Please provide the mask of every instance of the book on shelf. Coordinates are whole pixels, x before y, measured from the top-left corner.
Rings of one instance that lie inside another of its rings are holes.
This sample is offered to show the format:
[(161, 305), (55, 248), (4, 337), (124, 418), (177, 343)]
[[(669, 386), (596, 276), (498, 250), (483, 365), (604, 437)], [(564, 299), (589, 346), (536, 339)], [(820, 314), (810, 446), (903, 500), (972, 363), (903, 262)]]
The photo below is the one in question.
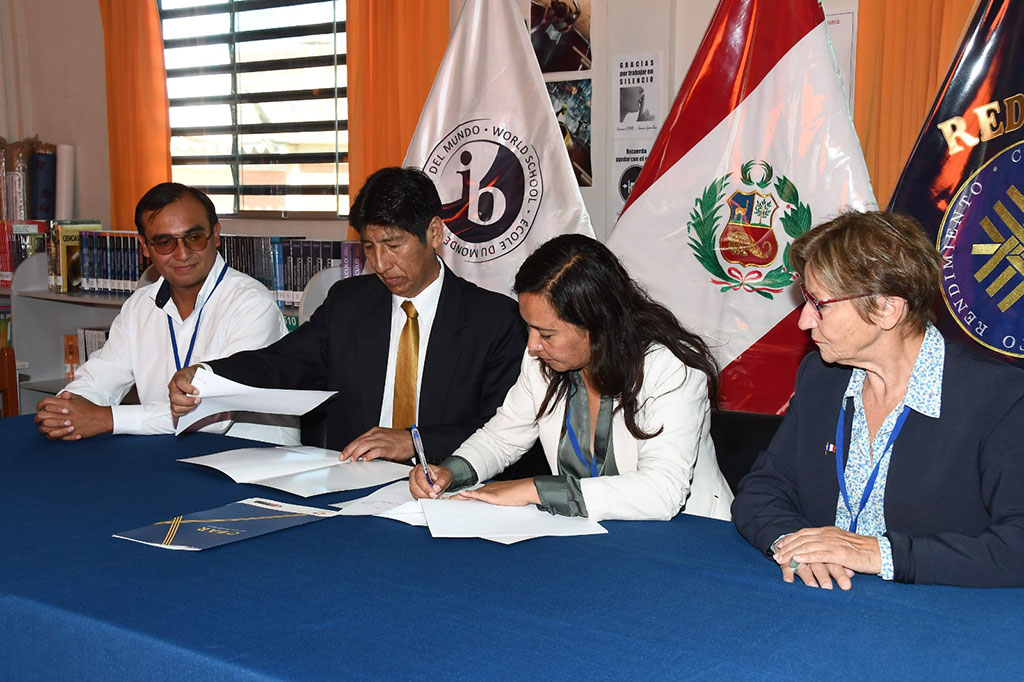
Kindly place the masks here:
[(305, 286), (314, 275), (327, 267), (342, 267), (342, 278), (361, 273), (365, 258), (362, 246), (359, 242), (330, 240), (313, 240), (300, 237), (270, 236), (221, 235), (221, 251), (227, 263), (232, 267), (257, 279), (273, 293), (281, 307), (297, 307)]
[(34, 220), (16, 221), (0, 221), (0, 286), (10, 287), (13, 282), (13, 275), (19, 265), (31, 255), (45, 251), (46, 247), (46, 236), (48, 224), (46, 221)]
[(63, 336), (64, 342), (64, 378), (69, 381), (73, 379), (74, 373), (80, 365), (80, 360), (77, 334), (68, 334)]
[(81, 286), (82, 274), (81, 251), (81, 233), (85, 231), (97, 231), (102, 230), (102, 224), (96, 220), (55, 220), (51, 222), (50, 236), (55, 246), (55, 253), (51, 253), (51, 266), (54, 282), (54, 291), (65, 293), (79, 290)]
[(90, 328), (80, 328), (77, 330), (78, 348), (78, 356), (82, 364), (86, 362), (96, 351), (103, 347), (109, 335), (109, 327), (92, 327)]
[(13, 345), (12, 330), (12, 324), (11, 309), (9, 305), (2, 305), (0, 308), (0, 348), (7, 346)]

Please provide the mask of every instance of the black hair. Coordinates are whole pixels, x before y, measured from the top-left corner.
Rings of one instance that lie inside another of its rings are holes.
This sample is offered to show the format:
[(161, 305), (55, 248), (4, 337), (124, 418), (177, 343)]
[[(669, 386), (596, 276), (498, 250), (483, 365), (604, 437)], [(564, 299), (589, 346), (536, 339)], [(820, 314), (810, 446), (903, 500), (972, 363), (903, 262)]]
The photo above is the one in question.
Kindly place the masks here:
[(140, 235), (145, 238), (143, 215), (148, 212), (152, 212), (150, 218), (154, 217), (167, 206), (179, 200), (185, 196), (189, 196), (197, 200), (205, 210), (209, 224), (208, 228), (213, 228), (219, 221), (214, 204), (207, 195), (198, 189), (174, 182), (165, 182), (157, 185), (147, 191), (139, 201), (135, 209), (134, 221)]
[[(708, 378), (711, 401), (715, 400), (718, 384), (717, 363), (704, 341), (697, 335), (686, 330), (666, 307), (654, 301), (630, 276), (616, 256), (602, 243), (585, 235), (569, 234), (554, 238), (539, 247), (524, 261), (515, 278), (515, 294), (543, 293), (561, 320), (588, 331), (590, 341), (590, 359), (587, 371), (589, 380), (602, 395), (617, 399), (629, 432), (638, 439), (649, 439), (661, 433), (663, 426), (653, 433), (644, 433), (637, 424), (638, 396), (643, 383), (645, 356), (651, 343), (661, 343), (688, 367), (702, 371)], [(538, 419), (567, 393), (571, 380), (568, 373), (559, 373), (544, 365), (548, 388), (538, 413)]]
[(362, 235), (367, 226), (373, 225), (400, 229), (416, 236), (422, 243), (426, 243), (426, 231), (432, 219), (441, 216), (442, 204), (435, 186), (428, 176), (417, 168), (386, 167), (378, 170), (369, 176), (353, 201), (349, 213), (349, 225)]

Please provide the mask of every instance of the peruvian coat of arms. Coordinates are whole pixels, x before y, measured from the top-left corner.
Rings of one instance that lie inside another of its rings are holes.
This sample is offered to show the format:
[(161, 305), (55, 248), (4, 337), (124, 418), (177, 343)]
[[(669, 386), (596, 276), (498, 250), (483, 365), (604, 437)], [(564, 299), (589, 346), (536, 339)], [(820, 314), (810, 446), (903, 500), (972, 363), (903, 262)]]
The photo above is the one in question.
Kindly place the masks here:
[[(789, 257), (789, 242), (810, 230), (812, 218), (810, 206), (800, 202), (798, 190), (786, 176), (775, 177), (774, 169), (767, 162), (750, 160), (740, 166), (740, 184), (730, 187), (731, 172), (714, 180), (696, 200), (687, 225), (690, 246), (697, 260), (711, 275), (711, 283), (721, 286), (721, 291), (744, 291), (758, 294), (769, 299), (793, 282), (795, 275)], [(786, 244), (779, 263), (779, 242), (775, 231), (776, 219), (790, 239)], [(727, 212), (725, 226), (718, 229), (723, 207)], [(760, 177), (756, 179), (751, 174), (756, 170)]]

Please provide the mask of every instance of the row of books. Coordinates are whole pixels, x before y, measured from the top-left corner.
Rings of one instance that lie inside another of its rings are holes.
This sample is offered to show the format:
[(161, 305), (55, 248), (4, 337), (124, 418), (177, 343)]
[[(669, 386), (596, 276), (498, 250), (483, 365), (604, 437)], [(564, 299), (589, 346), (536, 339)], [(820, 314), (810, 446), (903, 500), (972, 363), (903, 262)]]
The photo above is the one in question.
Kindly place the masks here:
[(135, 231), (80, 231), (79, 236), (80, 274), (78, 281), (80, 290), (101, 293), (131, 293), (136, 289), (139, 279), (149, 264), (149, 259), (145, 256)]
[(325, 268), (341, 267), (341, 278), (361, 274), (365, 261), (362, 244), (350, 241), (314, 240), (297, 237), (280, 237), (221, 235), (221, 252), (229, 265), (252, 276), (274, 292), (280, 306), (298, 306), (303, 289), (312, 277)]
[[(10, 286), (16, 266), (30, 255), (44, 251), (48, 252), (48, 286), (51, 291), (65, 293), (75, 291), (130, 293), (136, 289), (138, 280), (150, 262), (146, 257), (134, 231), (103, 230), (101, 222), (94, 220), (55, 220), (51, 221), (0, 221), (0, 286)], [(274, 292), (281, 306), (297, 306), (303, 289), (315, 274), (328, 267), (340, 267), (342, 278), (361, 273), (365, 260), (362, 246), (357, 242), (307, 239), (300, 237), (222, 235), (220, 250), (229, 265), (252, 276)]]
[(90, 356), (104, 345), (109, 335), (109, 327), (94, 327), (92, 328), (79, 328), (75, 334), (64, 335), (64, 358), (65, 379), (69, 380), (73, 379), (74, 373), (80, 365), (87, 361)]
[(102, 230), (102, 224), (96, 220), (29, 220), (17, 221), (0, 221), (0, 286), (8, 286), (12, 284), (14, 272), (20, 264), (31, 255), (44, 252), (48, 253), (48, 287), (51, 291), (68, 292), (81, 288), (82, 272), (81, 249), (81, 232)]

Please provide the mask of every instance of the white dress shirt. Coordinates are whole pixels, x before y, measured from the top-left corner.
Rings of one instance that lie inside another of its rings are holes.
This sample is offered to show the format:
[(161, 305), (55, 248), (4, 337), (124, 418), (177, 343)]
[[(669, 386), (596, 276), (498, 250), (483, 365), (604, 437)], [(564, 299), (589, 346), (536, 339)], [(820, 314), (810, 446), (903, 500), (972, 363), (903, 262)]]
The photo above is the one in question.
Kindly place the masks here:
[(423, 371), (430, 333), (436, 314), (445, 272), (445, 267), (438, 257), (440, 268), (438, 276), (414, 298), (408, 298), (392, 295), (392, 305), (390, 339), (386, 374), (379, 426), (388, 428), (392, 427), (395, 378), (397, 359), (397, 351), (401, 332), (408, 318), (401, 306), (404, 301), (408, 300), (412, 302), (417, 311), (419, 328), (419, 341), (417, 362), (416, 405), (416, 420), (419, 416), (419, 399), (422, 382)]
[[(111, 406), (115, 434), (147, 434), (174, 433), (167, 385), (176, 368), (168, 321), (172, 324), (182, 366), (224, 357), (243, 350), (259, 349), (281, 338), (288, 331), (275, 299), (265, 287), (252, 278), (228, 267), (220, 284), (213, 290), (226, 263), (219, 254), (197, 297), (193, 311), (183, 321), (174, 302), (169, 297), (160, 308), (156, 300), (164, 279), (138, 289), (124, 304), (112, 324), (107, 342), (76, 371), (74, 380), (64, 388), (97, 404)], [(237, 412), (234, 423), (222, 422), (205, 430), (222, 431), (227, 427), (228, 435), (283, 444), (299, 443), (297, 419)], [(119, 405), (133, 384), (137, 387), (141, 405)], [(199, 327), (191, 357), (186, 363), (186, 356), (198, 322)]]

